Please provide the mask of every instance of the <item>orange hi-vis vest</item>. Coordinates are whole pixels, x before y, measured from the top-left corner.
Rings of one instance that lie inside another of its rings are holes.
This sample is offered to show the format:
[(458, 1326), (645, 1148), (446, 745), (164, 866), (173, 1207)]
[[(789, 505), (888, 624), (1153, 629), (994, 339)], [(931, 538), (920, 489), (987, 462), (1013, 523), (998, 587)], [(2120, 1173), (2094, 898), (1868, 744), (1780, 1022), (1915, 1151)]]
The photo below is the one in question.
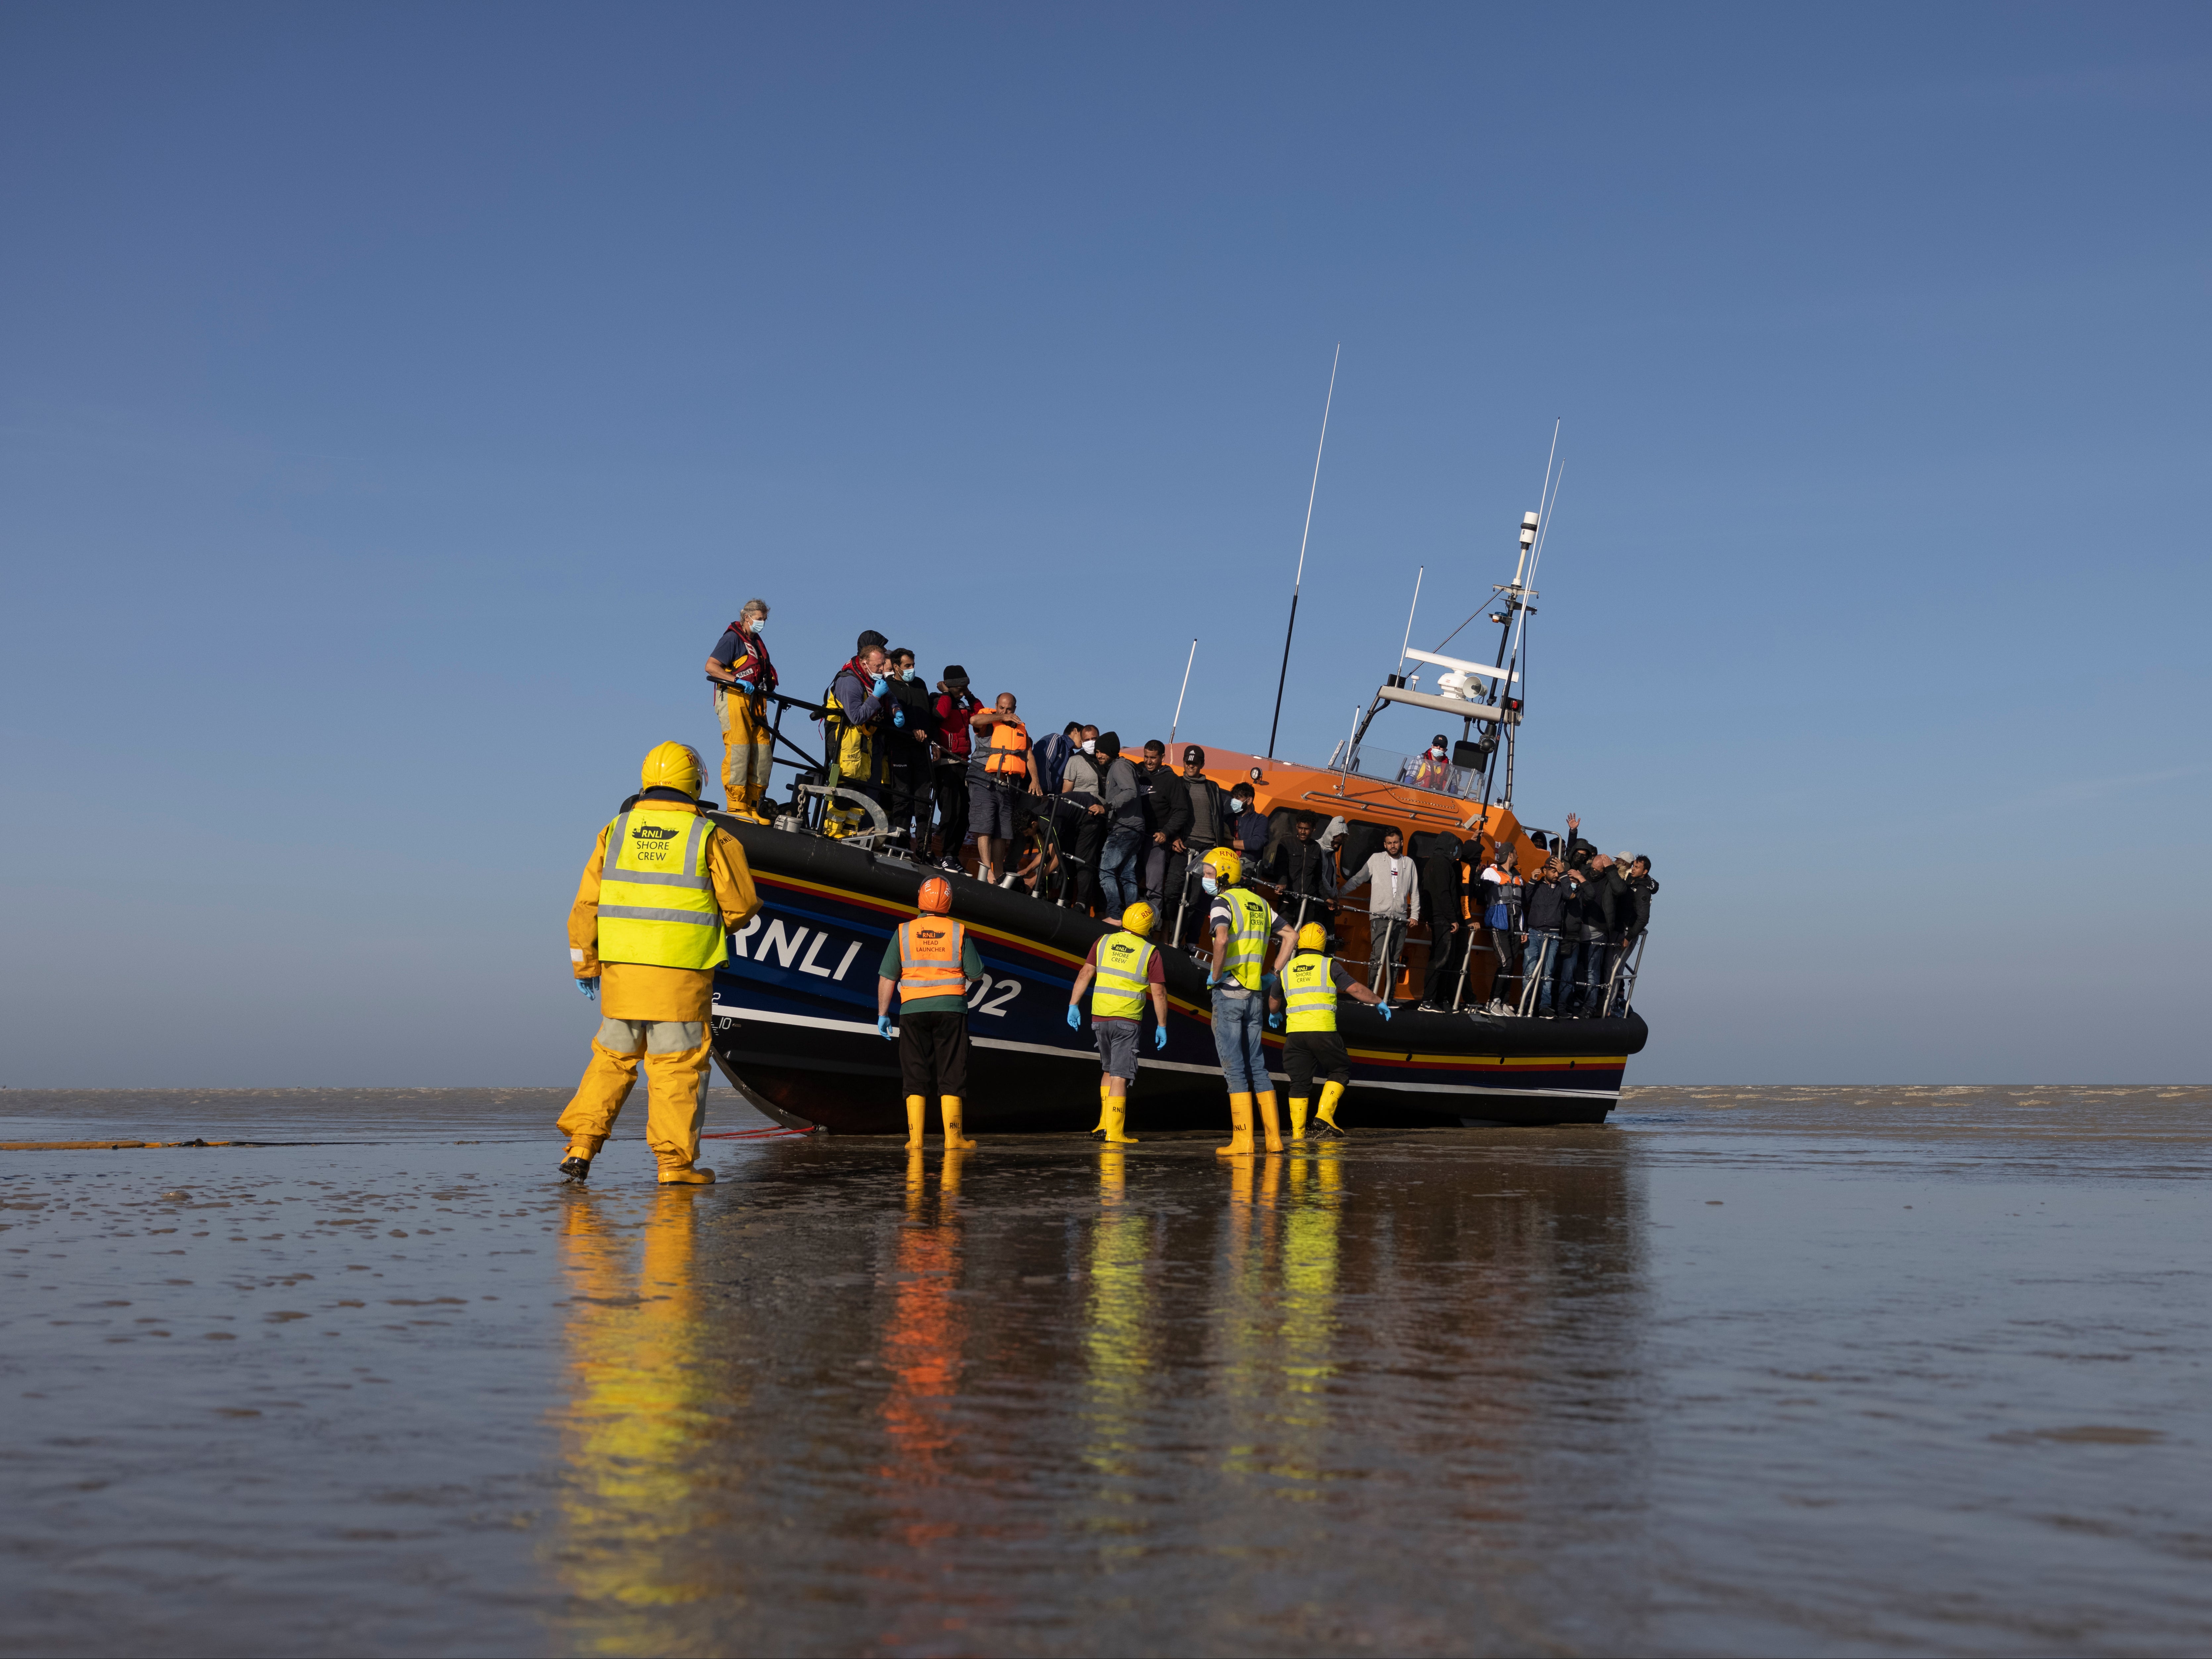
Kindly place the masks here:
[(1025, 726), (1017, 717), (1008, 715), (989, 727), (992, 743), (983, 766), (987, 775), (1012, 781), (1027, 781), (1030, 763), (1030, 743)]
[(949, 918), (925, 915), (902, 925), (896, 929), (902, 972), (898, 988), (902, 1006), (909, 1000), (948, 996), (966, 997), (966, 980), (963, 968), (964, 935), (962, 923)]

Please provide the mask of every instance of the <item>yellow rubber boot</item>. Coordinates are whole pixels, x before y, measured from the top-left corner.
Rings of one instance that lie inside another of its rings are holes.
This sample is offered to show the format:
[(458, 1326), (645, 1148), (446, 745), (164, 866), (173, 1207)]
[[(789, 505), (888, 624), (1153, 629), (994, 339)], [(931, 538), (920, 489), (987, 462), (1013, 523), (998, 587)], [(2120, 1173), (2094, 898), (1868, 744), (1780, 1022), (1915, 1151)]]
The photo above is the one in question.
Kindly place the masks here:
[(1217, 1154), (1224, 1157), (1248, 1157), (1253, 1153), (1253, 1097), (1249, 1092), (1237, 1092), (1231, 1095), (1231, 1139), (1228, 1145), (1216, 1148)]
[(1289, 1139), (1295, 1141), (1303, 1139), (1310, 1108), (1310, 1098), (1304, 1097), (1291, 1097), (1288, 1102), (1290, 1122)]
[(1276, 1094), (1271, 1089), (1257, 1095), (1260, 1124), (1264, 1134), (1265, 1151), (1272, 1154), (1280, 1154), (1285, 1149), (1280, 1132)]
[(944, 1145), (947, 1151), (972, 1149), (977, 1145), (973, 1139), (963, 1138), (962, 1132), (963, 1103), (959, 1097), (944, 1096), (940, 1100), (944, 1129)]
[(1110, 1146), (1138, 1145), (1137, 1139), (1126, 1133), (1126, 1097), (1109, 1097), (1104, 1107), (1104, 1141)]
[(905, 1147), (909, 1152), (920, 1152), (923, 1146), (927, 1102), (923, 1096), (907, 1096), (904, 1100), (908, 1132)]
[(714, 1170), (690, 1164), (663, 1164), (660, 1168), (658, 1179), (660, 1185), (680, 1185), (712, 1184), (716, 1178)]
[(1100, 1114), (1097, 1122), (1090, 1133), (1095, 1136), (1106, 1133), (1109, 1121), (1110, 1094), (1108, 1084), (1103, 1078), (1099, 1085)]
[(1331, 1082), (1324, 1085), (1317, 1111), (1318, 1126), (1324, 1127), (1328, 1134), (1340, 1138), (1346, 1134), (1335, 1120), (1336, 1108), (1345, 1091), (1344, 1085)]

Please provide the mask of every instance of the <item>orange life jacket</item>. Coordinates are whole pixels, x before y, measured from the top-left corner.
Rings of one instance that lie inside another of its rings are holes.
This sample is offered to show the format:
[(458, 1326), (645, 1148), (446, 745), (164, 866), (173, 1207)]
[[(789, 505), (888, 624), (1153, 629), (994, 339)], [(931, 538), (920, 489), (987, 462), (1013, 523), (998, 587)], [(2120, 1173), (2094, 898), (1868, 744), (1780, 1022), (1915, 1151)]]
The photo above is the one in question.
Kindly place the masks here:
[(991, 744), (984, 765), (985, 773), (993, 777), (1026, 781), (1030, 771), (1030, 741), (1024, 725), (1016, 717), (1008, 714), (989, 727)]
[(926, 915), (901, 925), (896, 932), (902, 967), (898, 988), (901, 1001), (944, 996), (966, 996), (966, 981), (963, 969), (964, 933), (962, 923), (949, 918)]

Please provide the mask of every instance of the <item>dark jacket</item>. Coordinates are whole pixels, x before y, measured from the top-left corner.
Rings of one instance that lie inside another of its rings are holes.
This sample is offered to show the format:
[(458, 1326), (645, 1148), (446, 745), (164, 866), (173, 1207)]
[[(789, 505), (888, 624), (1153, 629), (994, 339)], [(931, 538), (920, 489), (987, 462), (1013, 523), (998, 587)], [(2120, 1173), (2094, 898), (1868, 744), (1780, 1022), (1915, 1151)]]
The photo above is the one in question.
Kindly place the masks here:
[(1562, 932), (1565, 926), (1567, 896), (1570, 884), (1563, 881), (1531, 880), (1524, 889), (1523, 915), (1525, 928), (1530, 931)]
[(1586, 872), (1569, 903), (1571, 919), (1579, 922), (1582, 938), (1585, 939), (1608, 939), (1614, 936), (1627, 895), (1626, 885), (1616, 869), (1609, 868), (1601, 872)]
[(1449, 929), (1462, 920), (1461, 902), (1462, 883), (1462, 849), (1457, 841), (1440, 836), (1424, 861), (1419, 876), (1424, 903), (1431, 927)]
[(1294, 838), (1276, 850), (1261, 873), (1279, 884), (1284, 894), (1333, 900), (1334, 894), (1334, 859), (1317, 842), (1299, 842)]
[(1183, 780), (1164, 765), (1156, 769), (1140, 769), (1140, 777), (1146, 787), (1147, 828), (1152, 833), (1165, 835), (1170, 842), (1182, 837), (1189, 829), (1193, 812)]
[(1629, 908), (1626, 919), (1626, 935), (1632, 938), (1643, 933), (1648, 928), (1651, 898), (1658, 890), (1659, 884), (1647, 873), (1641, 877), (1628, 878), (1625, 884), (1627, 890)]
[(920, 733), (925, 740), (934, 737), (939, 730), (934, 696), (927, 686), (917, 681), (892, 679), (883, 699), (886, 712), (882, 731), (890, 735), (885, 744), (892, 758), (910, 763), (928, 759), (929, 751), (925, 742), (917, 742), (909, 733)]

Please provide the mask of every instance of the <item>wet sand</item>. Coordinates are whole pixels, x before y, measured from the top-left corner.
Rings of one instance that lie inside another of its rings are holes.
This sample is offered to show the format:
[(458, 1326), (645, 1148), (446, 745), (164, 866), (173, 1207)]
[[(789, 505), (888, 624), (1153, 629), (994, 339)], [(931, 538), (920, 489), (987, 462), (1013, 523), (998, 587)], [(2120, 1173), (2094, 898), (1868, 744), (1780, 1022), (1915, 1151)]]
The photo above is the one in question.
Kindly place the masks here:
[[(13, 1653), (760, 1652), (2200, 1652), (2212, 1644), (2212, 1089), (1963, 1090), (1637, 1090), (1607, 1128), (1384, 1133), (1226, 1169), (1206, 1137), (1158, 1136), (1121, 1155), (1078, 1138), (1016, 1139), (910, 1161), (891, 1142), (775, 1137), (710, 1141), (717, 1187), (659, 1191), (641, 1140), (617, 1141), (585, 1191), (552, 1178), (558, 1091), (0, 1094), (0, 1139), (246, 1138), (311, 1145), (0, 1153), (0, 1650)], [(712, 1130), (767, 1127), (718, 1093)]]

